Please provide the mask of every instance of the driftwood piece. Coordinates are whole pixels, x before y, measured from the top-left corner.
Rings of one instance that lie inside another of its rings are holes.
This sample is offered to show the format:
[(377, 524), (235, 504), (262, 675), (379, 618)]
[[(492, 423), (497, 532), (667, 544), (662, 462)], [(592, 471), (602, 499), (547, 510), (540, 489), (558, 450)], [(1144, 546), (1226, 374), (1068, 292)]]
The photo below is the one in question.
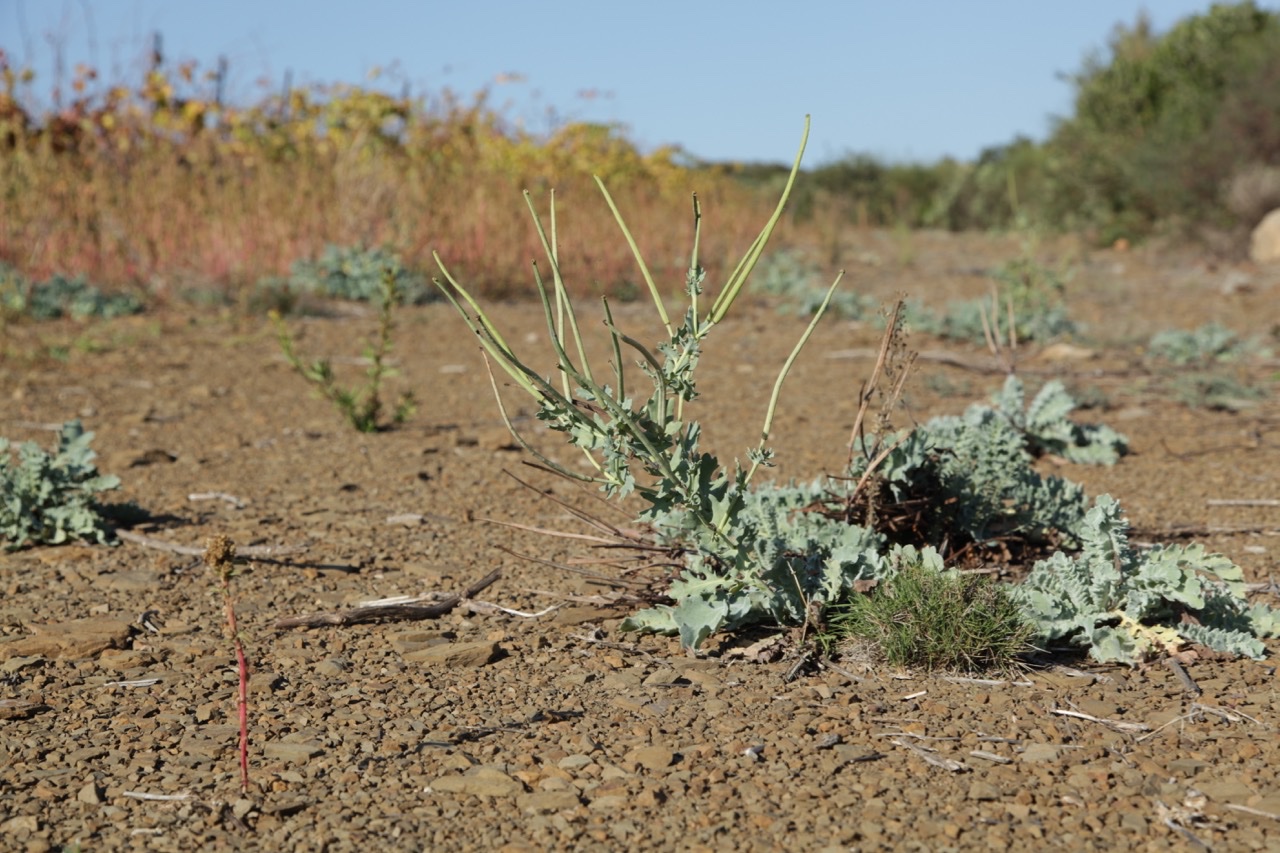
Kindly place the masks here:
[(450, 612), (463, 602), (473, 598), (501, 577), (501, 570), (495, 570), (467, 588), (460, 594), (449, 594), (439, 600), (428, 604), (402, 603), (376, 604), (351, 608), (346, 610), (282, 618), (273, 623), (273, 627), (280, 630), (297, 627), (316, 627), (364, 624), (388, 621), (414, 621), (437, 618)]

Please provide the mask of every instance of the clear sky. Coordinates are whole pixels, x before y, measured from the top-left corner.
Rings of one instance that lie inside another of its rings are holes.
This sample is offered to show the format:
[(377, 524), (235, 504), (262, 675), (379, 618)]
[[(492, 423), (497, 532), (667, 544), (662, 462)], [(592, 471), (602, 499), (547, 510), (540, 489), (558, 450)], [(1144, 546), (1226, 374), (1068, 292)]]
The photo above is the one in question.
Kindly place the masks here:
[(618, 121), (643, 148), (675, 143), (697, 156), (713, 160), (790, 161), (807, 112), (814, 118), (807, 163), (812, 166), (857, 151), (896, 161), (976, 157), (983, 148), (1023, 135), (1043, 139), (1054, 116), (1070, 113), (1072, 91), (1061, 75), (1078, 70), (1089, 50), (1102, 49), (1117, 22), (1131, 23), (1143, 8), (1161, 32), (1186, 15), (1209, 9), (1209, 0), (835, 0), (820, 2), (739, 0), (417, 0), (0, 0), (0, 45), (15, 64), (36, 67), (47, 83), (59, 46), (67, 69), (85, 60), (114, 80), (138, 80), (155, 31), (162, 32), (168, 61), (196, 60), (207, 69), (223, 54), (230, 62), (229, 95), (246, 100), (262, 95), (263, 80), (278, 90), (288, 70), (295, 84), (364, 82), (373, 67), (387, 69), (382, 80), (398, 94), (407, 82), (414, 93), (492, 89), (492, 102), (533, 130), (546, 130), (551, 120)]

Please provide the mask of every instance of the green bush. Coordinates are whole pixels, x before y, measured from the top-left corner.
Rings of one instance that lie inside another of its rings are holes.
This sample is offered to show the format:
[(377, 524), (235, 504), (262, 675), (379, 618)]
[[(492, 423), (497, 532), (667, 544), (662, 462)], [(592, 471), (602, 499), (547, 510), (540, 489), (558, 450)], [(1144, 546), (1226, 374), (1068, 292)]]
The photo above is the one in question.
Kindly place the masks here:
[[(363, 354), (369, 365), (363, 386), (348, 388), (340, 385), (329, 360), (320, 358), (307, 363), (297, 353), (294, 339), (278, 310), (269, 310), (269, 316), (275, 327), (278, 343), (286, 360), (293, 369), (324, 398), (329, 400), (353, 428), (361, 432), (374, 432), (384, 428), (382, 390), (384, 380), (396, 373), (387, 363), (393, 346), (394, 308), (400, 302), (394, 268), (386, 267), (378, 284), (379, 320), (376, 335), (365, 345)], [(392, 424), (399, 425), (408, 419), (416, 409), (416, 402), (411, 392), (404, 392), (393, 409)]]
[(1189, 16), (1160, 36), (1143, 16), (1131, 27), (1117, 27), (1105, 55), (1090, 56), (1081, 72), (1071, 77), (1075, 90), (1074, 114), (1059, 124), (1048, 144), (1056, 175), (1053, 218), (1062, 223), (1075, 218), (1098, 229), (1102, 242), (1145, 234), (1163, 220), (1228, 224), (1232, 218), (1225, 197), (1233, 176), (1244, 167), (1275, 162), (1280, 146), (1280, 86), (1280, 16), (1248, 2), (1214, 5), (1204, 14)]
[(1180, 366), (1198, 365), (1203, 366), (1225, 362), (1233, 362), (1254, 354), (1266, 356), (1266, 351), (1255, 341), (1242, 340), (1235, 332), (1217, 323), (1209, 323), (1192, 330), (1167, 329), (1154, 334), (1148, 345), (1148, 353), (1153, 357)]

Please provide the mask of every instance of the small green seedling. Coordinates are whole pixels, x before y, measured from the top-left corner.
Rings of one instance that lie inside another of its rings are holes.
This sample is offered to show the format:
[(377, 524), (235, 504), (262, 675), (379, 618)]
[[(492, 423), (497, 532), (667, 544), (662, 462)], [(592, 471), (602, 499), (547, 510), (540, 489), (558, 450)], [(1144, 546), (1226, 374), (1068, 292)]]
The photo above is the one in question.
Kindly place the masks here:
[[(386, 363), (392, 349), (393, 311), (398, 299), (397, 281), (393, 270), (387, 268), (382, 277), (377, 338), (365, 347), (364, 354), (369, 363), (366, 383), (361, 387), (348, 389), (339, 385), (329, 360), (321, 359), (306, 363), (297, 355), (293, 337), (280, 314), (274, 310), (270, 314), (283, 355), (294, 370), (335, 406), (355, 429), (361, 432), (375, 432), (382, 428), (383, 402), (381, 396), (383, 380), (395, 373)], [(415, 410), (416, 404), (411, 393), (405, 392), (399, 399), (391, 417), (392, 424), (402, 424)]]

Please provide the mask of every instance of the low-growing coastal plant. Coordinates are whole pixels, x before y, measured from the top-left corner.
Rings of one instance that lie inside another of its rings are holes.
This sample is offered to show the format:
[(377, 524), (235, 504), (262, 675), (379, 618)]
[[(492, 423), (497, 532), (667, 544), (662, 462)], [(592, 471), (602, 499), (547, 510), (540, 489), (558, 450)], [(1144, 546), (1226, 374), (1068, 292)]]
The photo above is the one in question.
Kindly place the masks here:
[(31, 281), (8, 265), (0, 264), (0, 313), (13, 317), (25, 317), (36, 320), (51, 320), (66, 317), (76, 320), (95, 318), (106, 319), (140, 313), (143, 309), (142, 302), (128, 293), (108, 294), (90, 284), (82, 277), (73, 278), (57, 275), (43, 281)]
[[(602, 181), (597, 182), (638, 265), (668, 339), (650, 348), (616, 327), (606, 298), (603, 313), (613, 357), (607, 372), (587, 362), (578, 318), (561, 275), (553, 195), (548, 229), (524, 193), (550, 267), (550, 284), (535, 263), (534, 272), (556, 364), (555, 375), (544, 378), (515, 353), (474, 298), (437, 258), (445, 282), (436, 282), (478, 338), (490, 362), (495, 363), (539, 405), (538, 418), (582, 450), (592, 470), (588, 475), (558, 463), (536, 450), (512, 427), (513, 436), (545, 465), (563, 476), (599, 485), (610, 498), (637, 493), (648, 506), (640, 515), (668, 539), (684, 542), (692, 556), (679, 582), (689, 587), (685, 616), (675, 622), (685, 645), (695, 648), (711, 633), (756, 610), (761, 596), (771, 598), (766, 610), (784, 609), (769, 596), (776, 580), (768, 576), (779, 566), (764, 566), (756, 553), (760, 521), (744, 511), (754, 473), (773, 462), (768, 442), (782, 384), (840, 281), (838, 276), (775, 381), (757, 445), (747, 451), (747, 470), (737, 463), (730, 472), (715, 457), (700, 450), (701, 425), (685, 415), (685, 406), (698, 396), (694, 375), (705, 339), (730, 311), (764, 250), (795, 182), (804, 148), (804, 140), (774, 214), (708, 306), (703, 299), (704, 271), (699, 262), (701, 211), (694, 199), (693, 246), (685, 279), (686, 307), (681, 321), (675, 323), (628, 226)], [(651, 391), (641, 397), (625, 369), (624, 347), (638, 362)], [(796, 578), (783, 578), (789, 587), (797, 584)]]
[(1266, 356), (1266, 350), (1255, 341), (1242, 339), (1233, 331), (1217, 323), (1208, 323), (1191, 330), (1167, 329), (1156, 333), (1150, 340), (1147, 349), (1150, 357), (1181, 366), (1195, 365), (1206, 366), (1218, 363), (1238, 361), (1252, 355)]
[(1128, 543), (1128, 525), (1117, 502), (1107, 494), (1098, 498), (1079, 531), (1083, 548), (1074, 558), (1060, 552), (1036, 564), (1027, 579), (1010, 593), (1034, 624), (1042, 642), (1065, 641), (1085, 648), (1096, 661), (1129, 663), (1178, 651), (1184, 645), (1195, 643), (1220, 652), (1261, 659), (1266, 653), (1260, 637), (1275, 636), (1280, 625), (1276, 612), (1263, 605), (1249, 606), (1245, 594), (1243, 571), (1223, 556), (1207, 554), (1201, 546), (1159, 547), (1141, 553)]
[(1189, 373), (1180, 373), (1171, 380), (1169, 388), (1174, 398), (1190, 408), (1204, 408), (1229, 412), (1236, 412), (1254, 407), (1267, 396), (1266, 390), (1230, 373), (1219, 371), (1197, 371)]
[[(992, 398), (993, 405), (972, 404), (962, 416), (938, 416), (895, 438), (885, 457), (875, 464), (875, 512), (856, 513), (852, 504), (845, 519), (895, 528), (894, 541), (931, 544), (944, 549), (949, 557), (970, 545), (982, 546), (997, 542), (1007, 549), (1014, 540), (1036, 546), (1072, 543), (1086, 508), (1083, 488), (1065, 478), (1042, 475), (1031, 466), (1035, 457), (1047, 452), (1084, 464), (1114, 464), (1126, 447), (1125, 437), (1102, 425), (1082, 425), (1068, 418), (1075, 405), (1059, 381), (1048, 382), (1027, 405), (1022, 380), (1012, 375)], [(873, 456), (859, 442), (848, 475), (860, 481), (872, 468)]]
[[(1080, 463), (1113, 464), (1125, 450), (1125, 438), (1105, 427), (1076, 424), (1067, 419), (1074, 405), (1060, 383), (1048, 383), (1029, 403), (1021, 381), (1011, 376), (991, 406), (972, 406), (963, 416), (936, 418), (909, 431), (892, 432), (888, 418), (913, 363), (894, 354), (901, 348), (901, 304), (892, 309), (876, 370), (860, 395), (859, 426), (874, 394), (884, 399), (868, 435), (856, 425), (847, 472), (808, 484), (760, 483), (753, 476), (773, 460), (768, 443), (783, 381), (840, 283), (838, 277), (776, 378), (758, 444), (730, 469), (700, 450), (701, 425), (687, 408), (698, 396), (695, 373), (706, 337), (725, 318), (759, 258), (788, 197), (800, 160), (799, 154), (774, 215), (707, 308), (703, 302), (704, 272), (698, 261), (701, 213), (695, 196), (693, 249), (685, 281), (683, 320), (671, 315), (630, 230), (602, 181), (598, 184), (635, 259), (667, 337), (650, 347), (618, 328), (606, 298), (601, 310), (612, 357), (607, 367), (589, 362), (578, 316), (561, 273), (554, 194), (547, 223), (538, 215), (527, 191), (525, 195), (549, 268), (533, 265), (554, 366), (546, 375), (510, 345), (479, 303), (437, 256), (443, 278), (436, 283), (481, 343), (503, 419), (517, 440), (546, 468), (567, 478), (596, 485), (611, 499), (636, 494), (644, 505), (637, 516), (676, 565), (665, 581), (662, 598), (623, 621), (623, 630), (678, 634), (683, 646), (697, 650), (711, 635), (757, 623), (821, 628), (827, 614), (840, 616), (861, 635), (874, 634), (885, 652), (923, 666), (1008, 666), (1032, 634), (1051, 637), (1057, 588), (1034, 600), (942, 572), (946, 566), (1023, 546), (1023, 556), (1055, 546), (1076, 551), (1097, 533), (1087, 524), (1084, 488), (1063, 478), (1040, 476), (1031, 463), (1046, 452)], [(554, 460), (513, 427), (500, 391), (494, 365), (538, 405), (537, 418), (584, 454), (585, 469)], [(1200, 609), (1206, 632), (1187, 634), (1195, 642), (1221, 645), (1217, 619), (1226, 610)], [(1192, 574), (1202, 571), (1202, 553), (1187, 549), (1180, 559)], [(928, 630), (977, 620), (959, 633), (930, 638)], [(918, 619), (900, 633), (891, 625), (907, 606)], [(638, 363), (643, 381), (627, 371), (624, 353)], [(883, 586), (880, 596), (860, 600), (868, 586)], [(1254, 645), (1227, 644), (1252, 654)], [(877, 392), (881, 376), (891, 390)]]
[[(383, 380), (395, 372), (386, 364), (391, 351), (394, 326), (394, 311), (398, 297), (397, 282), (394, 271), (388, 267), (381, 278), (378, 326), (375, 338), (365, 346), (364, 355), (369, 364), (363, 386), (348, 388), (339, 385), (331, 363), (327, 358), (306, 362), (297, 354), (293, 336), (278, 311), (272, 311), (270, 315), (276, 330), (278, 342), (285, 358), (292, 368), (337, 408), (351, 425), (360, 432), (374, 432), (384, 427), (382, 391)], [(416, 404), (411, 393), (406, 392), (400, 396), (391, 416), (391, 424), (402, 424), (414, 411)]]
[(0, 438), (0, 539), (6, 540), (6, 549), (12, 550), (29, 545), (59, 544), (78, 539), (104, 544), (112, 540), (96, 499), (99, 494), (119, 488), (120, 480), (116, 475), (100, 475), (94, 463), (97, 454), (89, 447), (95, 433), (85, 431), (77, 419), (63, 425), (52, 452), (46, 452), (33, 442), (25, 442), (17, 447), (17, 465), (13, 461), (8, 438)]
[(991, 297), (950, 302), (943, 313), (939, 314), (920, 304), (913, 305), (910, 314), (911, 323), (916, 330), (939, 337), (976, 343), (986, 342), (989, 331), (988, 319), (993, 313), (1008, 314), (1016, 340), (1042, 342), (1071, 335), (1077, 330), (1068, 313), (1063, 298), (1071, 270), (1067, 267), (1052, 268), (1035, 259), (1035, 240), (1029, 237), (1020, 255), (991, 271), (992, 291)]
[(288, 281), (289, 288), (300, 294), (312, 294), (353, 301), (380, 302), (385, 299), (384, 278), (389, 275), (394, 279), (394, 293), (397, 300), (405, 304), (419, 304), (429, 301), (434, 293), (424, 278), (406, 269), (398, 255), (384, 248), (369, 248), (362, 246), (340, 246), (329, 244), (315, 260), (301, 260), (294, 263)]
[(873, 315), (877, 306), (874, 300), (862, 294), (843, 290), (835, 292), (828, 298), (820, 267), (801, 249), (787, 248), (768, 253), (762, 257), (753, 274), (753, 287), (755, 291), (778, 297), (781, 301), (780, 308), (803, 317), (812, 317), (825, 302), (828, 315), (850, 320), (865, 320)]

